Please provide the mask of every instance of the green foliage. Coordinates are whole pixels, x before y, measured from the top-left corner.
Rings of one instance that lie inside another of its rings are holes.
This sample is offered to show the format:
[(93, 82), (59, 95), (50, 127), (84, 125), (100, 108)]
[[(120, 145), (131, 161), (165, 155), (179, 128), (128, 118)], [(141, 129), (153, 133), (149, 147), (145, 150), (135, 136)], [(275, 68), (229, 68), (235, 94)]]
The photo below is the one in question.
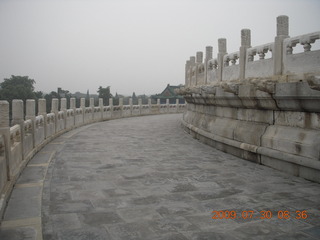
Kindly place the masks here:
[(117, 91), (115, 95), (113, 98), (113, 105), (119, 105), (119, 94), (118, 96)]
[(89, 106), (90, 102), (90, 97), (89, 90), (87, 90), (87, 92), (85, 100), (85, 106)]
[(113, 97), (112, 96), (112, 94), (110, 92), (110, 86), (109, 86), (105, 88), (104, 89), (101, 85), (97, 91), (99, 95), (100, 96), (98, 97), (103, 99), (103, 104), (105, 105), (109, 105), (109, 98)]
[(14, 99), (21, 99), (25, 101), (27, 99), (36, 99), (43, 96), (42, 92), (34, 92), (34, 88), (35, 80), (31, 79), (27, 76), (16, 76), (12, 75), (11, 78), (7, 78), (1, 83), (0, 84), (1, 89), (0, 90), (0, 99), (3, 100), (7, 100), (10, 102)]
[(133, 92), (132, 97), (132, 101), (133, 105), (137, 105), (138, 103), (138, 99), (135, 93), (136, 92)]
[(37, 91), (35, 92), (34, 92), (36, 99), (40, 99), (44, 97), (44, 96), (42, 91)]
[[(25, 103), (27, 99), (34, 99), (36, 100), (43, 97), (43, 93), (40, 91), (35, 92), (34, 89), (35, 80), (31, 79), (27, 76), (16, 76), (12, 75), (11, 78), (5, 78), (3, 82), (0, 83), (0, 100), (6, 100), (10, 103), (9, 112), (10, 120), (12, 116), (12, 100), (17, 99), (22, 99)], [(37, 110), (37, 104), (36, 106), (36, 112)]]

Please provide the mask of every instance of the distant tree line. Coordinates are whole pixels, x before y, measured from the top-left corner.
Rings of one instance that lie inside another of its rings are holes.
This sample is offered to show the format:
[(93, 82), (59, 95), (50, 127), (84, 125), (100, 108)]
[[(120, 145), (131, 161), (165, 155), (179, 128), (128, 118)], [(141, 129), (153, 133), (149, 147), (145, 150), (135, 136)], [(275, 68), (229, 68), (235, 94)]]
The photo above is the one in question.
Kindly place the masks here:
[[(52, 90), (49, 94), (45, 94), (41, 91), (35, 91), (34, 87), (35, 81), (27, 76), (15, 76), (13, 75), (9, 78), (5, 78), (3, 82), (0, 83), (0, 100), (7, 100), (10, 105), (10, 112), (12, 108), (12, 99), (21, 99), (25, 103), (27, 99), (33, 99), (37, 100), (41, 98), (46, 99), (47, 109), (47, 113), (51, 112), (51, 107), (52, 99), (55, 98), (59, 99), (63, 98), (67, 98), (67, 108), (70, 108), (70, 98), (74, 97), (76, 100), (76, 108), (80, 107), (80, 101), (81, 97), (76, 96), (68, 91), (60, 88), (57, 89), (57, 92), (53, 91)], [(132, 99), (134, 105), (138, 104), (138, 98), (141, 98), (143, 104), (148, 104), (148, 97), (145, 95), (136, 96), (134, 91), (131, 97), (126, 97), (122, 95), (116, 93), (115, 96), (111, 95), (110, 86), (105, 87), (99, 86), (97, 92), (99, 97), (95, 99), (95, 105), (98, 105), (98, 98), (102, 98), (104, 105), (109, 105), (109, 99), (113, 97), (113, 104), (118, 106), (120, 97), (124, 99), (124, 104), (127, 105), (129, 104), (129, 98), (133, 98)], [(89, 106), (90, 95), (88, 90), (85, 96), (86, 102), (86, 106)], [(38, 106), (36, 103), (36, 112), (38, 112)], [(11, 117), (11, 111), (10, 114)]]

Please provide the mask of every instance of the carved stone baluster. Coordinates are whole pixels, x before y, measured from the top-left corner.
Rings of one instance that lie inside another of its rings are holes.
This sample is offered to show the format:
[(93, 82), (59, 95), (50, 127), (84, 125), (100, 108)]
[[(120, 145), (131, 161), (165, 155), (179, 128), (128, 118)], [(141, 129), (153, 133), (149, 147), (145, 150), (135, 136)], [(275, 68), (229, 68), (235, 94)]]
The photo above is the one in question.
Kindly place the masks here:
[(259, 59), (261, 60), (265, 59), (265, 55), (264, 51), (260, 52), (259, 53)]
[(287, 45), (286, 50), (287, 55), (291, 55), (293, 52), (293, 48), (291, 44), (289, 45)]
[(218, 62), (216, 61), (213, 62), (213, 67), (214, 69), (218, 69)]
[(308, 42), (304, 42), (306, 43), (302, 44), (304, 49), (304, 52), (306, 52), (310, 51), (311, 47), (311, 44)]

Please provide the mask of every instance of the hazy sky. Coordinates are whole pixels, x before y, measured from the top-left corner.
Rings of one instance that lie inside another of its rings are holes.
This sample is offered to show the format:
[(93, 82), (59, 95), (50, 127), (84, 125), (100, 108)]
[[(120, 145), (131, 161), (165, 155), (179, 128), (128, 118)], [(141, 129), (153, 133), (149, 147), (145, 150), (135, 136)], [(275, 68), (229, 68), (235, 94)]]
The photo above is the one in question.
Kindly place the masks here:
[(184, 84), (184, 62), (198, 51), (205, 51), (205, 47), (209, 45), (213, 46), (215, 58), (217, 51), (217, 38), (227, 38), (227, 49), (229, 53), (239, 50), (241, 28), (251, 28), (252, 40), (252, 47), (273, 41), (276, 33), (276, 16), (281, 15), (289, 15), (289, 36), (295, 36), (320, 30), (320, 0), (148, 0), (0, 0), (0, 81), (13, 75), (26, 75), (36, 81), (36, 90), (47, 92), (56, 91), (57, 87), (72, 91), (96, 93), (99, 86), (111, 86), (111, 92), (131, 95), (133, 91), (137, 94), (151, 94), (160, 93), (168, 83), (172, 85)]

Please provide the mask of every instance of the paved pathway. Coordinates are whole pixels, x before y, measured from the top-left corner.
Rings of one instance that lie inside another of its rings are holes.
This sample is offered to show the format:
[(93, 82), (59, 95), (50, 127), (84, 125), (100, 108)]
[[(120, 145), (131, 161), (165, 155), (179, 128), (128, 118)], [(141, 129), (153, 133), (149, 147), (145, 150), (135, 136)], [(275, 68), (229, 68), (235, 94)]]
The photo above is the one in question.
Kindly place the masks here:
[[(218, 151), (195, 140), (183, 131), (179, 123), (180, 115), (160, 115), (116, 120), (98, 123), (76, 129), (56, 139), (49, 144), (34, 157), (22, 174), (12, 194), (0, 232), (0, 239), (42, 239), (41, 230), (45, 240), (98, 240), (103, 239), (122, 240), (148, 240), (261, 239), (320, 239), (320, 185), (261, 166)], [(212, 211), (234, 211), (237, 215), (235, 219), (211, 219), (216, 216)], [(290, 215), (289, 219), (278, 219), (278, 211), (289, 211)], [(269, 216), (271, 210), (272, 218), (261, 219), (264, 213)]]

